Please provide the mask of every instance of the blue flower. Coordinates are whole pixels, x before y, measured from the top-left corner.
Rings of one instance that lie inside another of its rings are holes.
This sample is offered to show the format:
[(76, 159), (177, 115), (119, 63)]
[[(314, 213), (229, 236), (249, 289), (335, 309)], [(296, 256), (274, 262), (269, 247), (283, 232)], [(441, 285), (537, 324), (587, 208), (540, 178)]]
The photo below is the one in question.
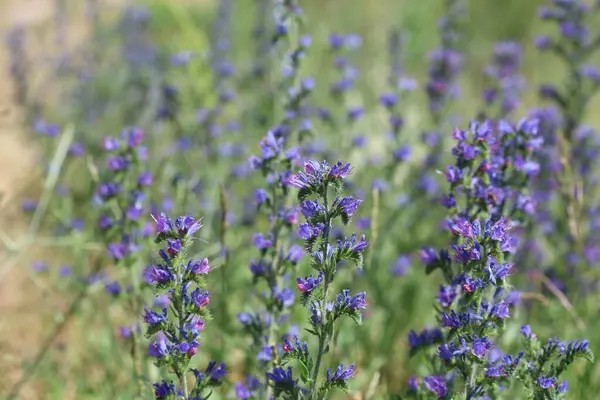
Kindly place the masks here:
[(162, 265), (159, 264), (156, 266), (151, 265), (144, 270), (144, 277), (145, 281), (149, 284), (163, 284), (169, 282), (173, 280), (173, 276), (171, 272)]
[(480, 359), (484, 358), (491, 349), (492, 348), (492, 344), (487, 337), (480, 338), (476, 337), (473, 342), (472, 347), (472, 354), (476, 356), (476, 357)]
[(191, 298), (192, 304), (198, 308), (202, 308), (209, 304), (210, 298), (210, 293), (207, 291), (203, 291), (199, 288), (196, 288), (191, 294)]
[(176, 395), (176, 390), (172, 381), (168, 383), (163, 380), (162, 382), (153, 384), (155, 396), (157, 400), (167, 399), (171, 397)]
[(529, 325), (523, 325), (522, 327), (521, 325), (520, 333), (526, 338), (531, 338), (534, 336)]
[(426, 377), (422, 380), (426, 389), (434, 393), (438, 398), (442, 398), (447, 395), (448, 391), (447, 389), (445, 377), (441, 376), (433, 376), (429, 377)]
[(326, 380), (328, 384), (335, 385), (341, 385), (345, 384), (347, 380), (354, 376), (355, 365), (351, 364), (346, 370), (343, 364), (340, 364), (333, 375), (328, 367), (327, 371), (327, 375)]
[(145, 313), (143, 319), (145, 323), (146, 323), (152, 328), (156, 326), (167, 322), (167, 309), (165, 308), (164, 307), (161, 314), (159, 314), (154, 311), (147, 309), (145, 309)]
[(159, 333), (155, 339), (157, 340), (149, 345), (148, 354), (151, 358), (152, 357), (160, 359), (166, 357), (170, 354), (172, 346), (163, 333)]
[(204, 382), (205, 379), (208, 379), (212, 385), (220, 385), (221, 381), (227, 374), (225, 362), (218, 365), (216, 361), (210, 361), (207, 367), (203, 373), (197, 370), (196, 369), (192, 370), (198, 382)]
[(358, 208), (358, 206), (364, 201), (357, 199), (352, 198), (354, 197), (348, 196), (341, 199), (336, 199), (331, 207), (337, 207), (342, 215), (344, 215), (348, 217), (352, 217)]
[(437, 300), (440, 305), (445, 308), (449, 307), (457, 296), (457, 294), (453, 286), (440, 286), (437, 297)]
[(339, 310), (344, 309), (348, 309), (353, 312), (357, 311), (360, 309), (365, 309), (367, 305), (366, 300), (366, 293), (364, 292), (359, 293), (353, 296), (349, 296), (349, 290), (346, 289), (336, 296), (335, 308)]
[(288, 367), (286, 371), (283, 368), (275, 367), (272, 372), (266, 372), (266, 378), (274, 383), (277, 388), (283, 391), (291, 391), (297, 386), (297, 381), (293, 380), (292, 372), (292, 368)]
[(308, 294), (323, 281), (323, 275), (321, 271), (316, 279), (313, 278), (312, 273), (309, 277), (302, 279), (304, 278), (297, 278), (297, 286), (298, 290), (304, 294)]
[(556, 378), (552, 377), (546, 377), (542, 376), (538, 378), (537, 383), (540, 388), (547, 390), (555, 387), (556, 383)]

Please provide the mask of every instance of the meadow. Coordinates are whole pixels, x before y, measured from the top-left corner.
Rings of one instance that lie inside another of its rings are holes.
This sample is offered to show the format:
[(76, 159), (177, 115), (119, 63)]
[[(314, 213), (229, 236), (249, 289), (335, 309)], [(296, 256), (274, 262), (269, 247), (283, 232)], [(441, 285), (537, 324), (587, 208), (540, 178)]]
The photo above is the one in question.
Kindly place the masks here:
[(579, 0), (216, 0), (81, 1), (32, 1), (32, 9), (8, 1), (0, 6), (3, 39), (0, 116), (0, 399), (35, 399), (600, 399), (600, 369), (593, 359), (600, 349), (598, 266), (600, 259), (599, 134), (600, 40), (600, 2)]

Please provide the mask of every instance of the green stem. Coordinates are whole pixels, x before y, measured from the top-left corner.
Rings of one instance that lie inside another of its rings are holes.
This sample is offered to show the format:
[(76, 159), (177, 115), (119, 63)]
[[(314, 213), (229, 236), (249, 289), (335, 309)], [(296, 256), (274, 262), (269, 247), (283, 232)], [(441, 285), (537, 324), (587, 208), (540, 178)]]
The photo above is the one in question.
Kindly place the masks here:
[(327, 187), (325, 186), (323, 198), (325, 210), (325, 222), (326, 220), (323, 236), (324, 240), (322, 246), (324, 277), (324, 293), (320, 308), (322, 313), (320, 322), (321, 324), (319, 332), (319, 344), (317, 356), (312, 376), (312, 385), (310, 399), (316, 400), (318, 389), (318, 382), (319, 372), (329, 333), (323, 329), (327, 320), (326, 309), (330, 280), (330, 276), (332, 272), (328, 264), (327, 253), (329, 242), (329, 237), (331, 221), (329, 211), (327, 191)]

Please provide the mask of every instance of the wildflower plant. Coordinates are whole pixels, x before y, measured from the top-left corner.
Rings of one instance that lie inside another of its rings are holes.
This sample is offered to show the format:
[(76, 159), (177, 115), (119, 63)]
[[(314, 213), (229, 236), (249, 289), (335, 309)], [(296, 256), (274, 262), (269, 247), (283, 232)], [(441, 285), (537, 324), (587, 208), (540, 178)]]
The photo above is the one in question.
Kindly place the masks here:
[[(297, 336), (292, 339), (286, 339), (283, 345), (284, 355), (280, 366), (275, 367), (267, 376), (274, 388), (275, 397), (321, 399), (327, 398), (330, 391), (335, 388), (347, 389), (348, 380), (354, 375), (355, 369), (354, 363), (348, 366), (341, 364), (333, 372), (329, 367), (324, 375), (322, 369), (324, 355), (330, 352), (336, 324), (340, 317), (345, 316), (360, 324), (362, 318), (361, 310), (367, 307), (365, 292), (352, 295), (347, 289), (331, 298), (332, 285), (339, 265), (344, 262), (352, 262), (361, 267), (363, 260), (363, 253), (368, 246), (365, 237), (359, 238), (354, 234), (331, 244), (331, 230), (336, 219), (347, 225), (362, 201), (351, 197), (340, 197), (344, 182), (351, 171), (350, 164), (337, 163), (331, 166), (325, 162), (307, 161), (304, 165), (304, 169), (288, 179), (288, 185), (297, 189), (301, 212), (306, 221), (298, 226), (298, 234), (305, 242), (305, 250), (310, 256), (314, 275), (297, 279), (297, 286), (302, 298), (302, 303), (310, 312), (307, 331), (317, 340), (316, 354), (309, 352), (307, 343), (302, 343)], [(293, 378), (292, 360), (296, 362), (302, 384)], [(336, 198), (330, 201), (330, 194), (335, 194)]]
[[(173, 221), (164, 213), (154, 220), (156, 224), (156, 243), (161, 243), (164, 247), (159, 250), (160, 263), (148, 266), (144, 272), (144, 278), (147, 283), (154, 286), (156, 294), (168, 294), (169, 306), (158, 312), (148, 309), (144, 313), (143, 320), (147, 326), (146, 336), (154, 338), (148, 349), (148, 355), (156, 359), (156, 366), (161, 367), (166, 366), (177, 378), (180, 385), (177, 389), (171, 381), (165, 380), (154, 384), (156, 399), (175, 399), (182, 395), (185, 399), (205, 399), (210, 396), (212, 388), (220, 385), (226, 373), (225, 364), (211, 361), (203, 372), (192, 368), (192, 360), (198, 351), (200, 334), (210, 316), (207, 306), (210, 301), (210, 292), (206, 289), (205, 276), (210, 272), (210, 266), (207, 258), (195, 260), (189, 259), (187, 255), (195, 234), (201, 227), (201, 221), (188, 216), (182, 216)], [(187, 379), (192, 374), (195, 378), (195, 384), (190, 386)]]
[(518, 72), (522, 62), (522, 49), (517, 43), (508, 41), (495, 44), (490, 64), (485, 68), (484, 73), (489, 83), (487, 84), (482, 96), (487, 110), (482, 113), (490, 118), (500, 119), (507, 118), (520, 105), (521, 97), (523, 91), (525, 87), (525, 81), (523, 76)]
[[(556, 382), (560, 374), (578, 357), (593, 358), (584, 341), (572, 344), (569, 351), (537, 350), (533, 342), (527, 342), (526, 351), (515, 357), (508, 356), (494, 361), (489, 354), (496, 348), (494, 337), (502, 333), (516, 297), (506, 279), (516, 271), (510, 261), (518, 242), (513, 229), (516, 223), (524, 220), (533, 213), (534, 205), (526, 193), (529, 180), (539, 172), (539, 166), (531, 159), (533, 151), (542, 144), (537, 135), (538, 120), (523, 120), (515, 127), (502, 120), (494, 128), (490, 123), (472, 124), (469, 131), (455, 130), (452, 137), (458, 142), (452, 151), (457, 163), (448, 167), (445, 176), (452, 189), (443, 201), (450, 214), (447, 226), (455, 237), (449, 249), (437, 253), (431, 249), (423, 248), (422, 258), (428, 272), (440, 268), (447, 282), (439, 290), (436, 307), (438, 324), (442, 331), (414, 333), (409, 337), (412, 351), (417, 352), (437, 345), (437, 354), (430, 358), (432, 375), (423, 379), (422, 386), (412, 383), (411, 393), (428, 393), (438, 398), (451, 398), (456, 395), (472, 398), (478, 396), (497, 398), (502, 389), (497, 382), (512, 384), (517, 380), (523, 382), (526, 390), (534, 398), (545, 398), (544, 394), (562, 394), (545, 380)], [(547, 359), (559, 353), (558, 367), (554, 364), (544, 371)]]
[[(249, 163), (253, 170), (260, 171), (267, 184), (266, 188), (257, 188), (254, 194), (255, 208), (268, 216), (269, 226), (268, 233), (255, 233), (253, 240), (260, 257), (250, 262), (253, 284), (257, 290), (262, 304), (258, 311), (239, 313), (238, 319), (252, 339), (259, 371), (262, 375), (274, 365), (278, 365), (280, 358), (277, 343), (284, 339), (283, 331), (295, 300), (294, 292), (286, 285), (286, 281), (304, 255), (302, 248), (294, 243), (290, 236), (297, 222), (298, 210), (290, 201), (290, 191), (287, 181), (291, 174), (292, 166), (299, 156), (299, 150), (293, 147), (286, 150), (286, 146), (295, 141), (300, 142), (310, 132), (311, 126), (304, 110), (306, 100), (313, 88), (314, 83), (311, 78), (299, 79), (298, 71), (311, 41), (310, 36), (299, 36), (301, 9), (293, 2), (283, 2), (278, 8), (273, 44), (280, 45), (287, 41), (290, 48), (283, 53), (281, 88), (284, 117), (260, 142), (260, 154), (250, 157)], [(256, 378), (249, 376), (244, 383), (238, 382), (238, 389), (260, 398), (269, 397), (271, 389), (266, 381), (262, 384), (256, 384)], [(291, 31), (298, 31), (295, 39), (289, 37)]]
[[(556, 259), (567, 268), (552, 272), (565, 282), (572, 296), (577, 294), (575, 289), (581, 287), (581, 282), (574, 282), (572, 278), (575, 270), (587, 273), (588, 267), (596, 262), (593, 234), (594, 228), (588, 224), (588, 216), (594, 214), (596, 200), (594, 191), (597, 179), (585, 166), (590, 156), (594, 158), (594, 129), (583, 124), (590, 103), (600, 87), (600, 71), (594, 62), (600, 46), (600, 33), (595, 27), (595, 20), (600, 10), (600, 5), (577, 0), (568, 1), (550, 0), (538, 10), (538, 18), (558, 28), (558, 34), (538, 36), (535, 40), (536, 48), (551, 54), (566, 67), (566, 75), (562, 82), (543, 84), (539, 89), (540, 96), (554, 105), (545, 111), (550, 120), (555, 122), (556, 130), (548, 131), (547, 151), (552, 157), (551, 168), (544, 170), (545, 180), (553, 185), (551, 193), (541, 191), (540, 196), (557, 194), (558, 209), (567, 209), (567, 217), (564, 224), (558, 223), (547, 238), (551, 245), (560, 248), (562, 243), (568, 243), (568, 248), (561, 249)], [(544, 207), (539, 216), (545, 220), (552, 216), (551, 207)]]
[(304, 255), (301, 247), (293, 244), (289, 236), (297, 222), (297, 209), (289, 205), (289, 188), (286, 181), (291, 174), (292, 164), (298, 156), (295, 149), (284, 151), (283, 146), (285, 141), (283, 136), (276, 137), (271, 130), (261, 142), (261, 156), (253, 156), (250, 161), (254, 169), (260, 170), (268, 183), (267, 190), (260, 188), (255, 191), (255, 199), (256, 209), (264, 211), (269, 218), (269, 230), (266, 234), (260, 233), (255, 234), (253, 239), (254, 245), (259, 253), (259, 258), (250, 262), (253, 284), (261, 291), (263, 286), (268, 291), (259, 296), (263, 305), (259, 311), (239, 313), (238, 319), (252, 339), (259, 363), (260, 370), (265, 371), (273, 364), (277, 366), (279, 357), (276, 344), (281, 338), (281, 332), (295, 299), (294, 292), (284, 284), (287, 278)]

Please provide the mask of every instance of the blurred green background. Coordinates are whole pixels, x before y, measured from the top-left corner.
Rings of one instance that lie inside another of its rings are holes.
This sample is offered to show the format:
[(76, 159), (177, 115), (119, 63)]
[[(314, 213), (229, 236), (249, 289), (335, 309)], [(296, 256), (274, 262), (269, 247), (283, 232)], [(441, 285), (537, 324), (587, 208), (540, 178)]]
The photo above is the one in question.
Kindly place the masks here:
[[(420, 84), (425, 82), (428, 53), (439, 44), (436, 22), (443, 10), (443, 0), (301, 0), (313, 45), (303, 66), (303, 74), (314, 76), (318, 85), (330, 81), (330, 58), (326, 56), (327, 36), (332, 33), (356, 33), (364, 38), (362, 50), (353, 60), (361, 72), (358, 89), (352, 92), (349, 101), (370, 110), (377, 109), (377, 97), (385, 90), (388, 71), (387, 38), (390, 29), (402, 29), (406, 35), (403, 57), (407, 74), (416, 78)], [(452, 106), (452, 112), (466, 119), (476, 114), (483, 83), (482, 70), (488, 61), (495, 42), (509, 40), (519, 42), (525, 49), (522, 72), (527, 77), (528, 89), (519, 115), (539, 102), (535, 88), (542, 82), (562, 79), (562, 66), (549, 56), (540, 54), (532, 47), (533, 36), (549, 31), (536, 17), (536, 10), (543, 0), (471, 0), (465, 21), (461, 49), (465, 54), (465, 69), (461, 79), (462, 99)], [(85, 399), (129, 398), (117, 388), (129, 384), (119, 373), (123, 359), (112, 359), (113, 341), (97, 333), (100, 329), (115, 330), (110, 325), (111, 321), (90, 317), (101, 300), (94, 300), (84, 306), (79, 317), (59, 339), (21, 398)], [(63, 255), (59, 250), (48, 253), (38, 250), (20, 260), (19, 265), (0, 281), (0, 396), (20, 375), (23, 367), (37, 351), (50, 327), (61, 319), (65, 303), (63, 293), (47, 287), (31, 276), (29, 265), (32, 260), (41, 258), (61, 260)], [(361, 371), (356, 386), (366, 388), (376, 379), (386, 380), (392, 390), (400, 390), (410, 374), (422, 372), (416, 369), (419, 360), (406, 361), (407, 348), (406, 335), (410, 329), (420, 329), (434, 322), (430, 304), (436, 290), (437, 277), (427, 277), (416, 264), (409, 273), (395, 282), (398, 332), (392, 355), (355, 351), (354, 340), (366, 340), (360, 330), (341, 339), (341, 348), (350, 352), (340, 357), (372, 357), (370, 370)], [(169, 53), (187, 50), (206, 51), (216, 8), (215, 2), (207, 0), (187, 1), (139, 1), (147, 6), (152, 16), (150, 29), (152, 40)], [(508, 344), (518, 335), (518, 321), (527, 319), (542, 338), (558, 331), (564, 339), (588, 337), (597, 353), (600, 348), (599, 324), (594, 295), (578, 309), (586, 323), (584, 332), (576, 326), (570, 313), (557, 301), (535, 302), (526, 310), (520, 310), (505, 339)], [(0, 4), (0, 27), (5, 30), (15, 23), (25, 23), (34, 33), (27, 52), (37, 60), (34, 66), (39, 84), (44, 86), (45, 69), (44, 56), (61, 51), (52, 42), (54, 7), (52, 1), (17, 1), (3, 0)], [(7, 100), (1, 100), (9, 115), (1, 116), (2, 148), (25, 155), (0, 167), (0, 182), (8, 193), (21, 191), (22, 183), (19, 173), (37, 174), (35, 150), (41, 151), (22, 128), (25, 114)], [(236, 0), (233, 12), (231, 61), (237, 65), (249, 65), (254, 56), (254, 48), (247, 43), (257, 16), (254, 0)], [(571, 374), (573, 399), (593, 399), (600, 386), (598, 368), (579, 363)], [(78, 0), (69, 2), (66, 31), (70, 49), (85, 47), (89, 31), (84, 20), (84, 3)], [(423, 95), (408, 107), (406, 135), (416, 137), (427, 124), (428, 115)], [(102, 25), (116, 25), (119, 12), (129, 2), (101, 1)], [(240, 371), (235, 368), (243, 342), (237, 341), (227, 360), (234, 366), (232, 381), (240, 377)], [(386, 117), (373, 110), (361, 125), (367, 133)], [(17, 233), (23, 224), (14, 213), (3, 213), (1, 221)], [(377, 315), (364, 327), (374, 332), (374, 348), (378, 347), (378, 329), (387, 322)], [(6, 75), (0, 75), (0, 91), (8, 100), (12, 89)], [(198, 71), (192, 84), (209, 88), (209, 78), (204, 71)], [(248, 275), (232, 277), (232, 290), (244, 290)], [(433, 226), (418, 232), (406, 232), (415, 243), (422, 237), (430, 237)], [(102, 131), (120, 129), (118, 119), (102, 124)], [(393, 259), (399, 249), (391, 243), (382, 259)], [(51, 81), (49, 91), (42, 92), (45, 102), (56, 101)], [(245, 299), (241, 296), (232, 300), (235, 310), (241, 310)], [(39, 192), (39, 178), (25, 189), (30, 193)], [(382, 265), (381, 276), (388, 274), (388, 265)], [(407, 249), (416, 247), (408, 239), (404, 243)], [(106, 86), (110, 88), (111, 71), (109, 67)], [(364, 209), (370, 210), (372, 200), (368, 199)], [(588, 118), (598, 118), (592, 111)], [(1, 61), (6, 61), (6, 54), (2, 54)], [(370, 149), (376, 153), (382, 149)]]

